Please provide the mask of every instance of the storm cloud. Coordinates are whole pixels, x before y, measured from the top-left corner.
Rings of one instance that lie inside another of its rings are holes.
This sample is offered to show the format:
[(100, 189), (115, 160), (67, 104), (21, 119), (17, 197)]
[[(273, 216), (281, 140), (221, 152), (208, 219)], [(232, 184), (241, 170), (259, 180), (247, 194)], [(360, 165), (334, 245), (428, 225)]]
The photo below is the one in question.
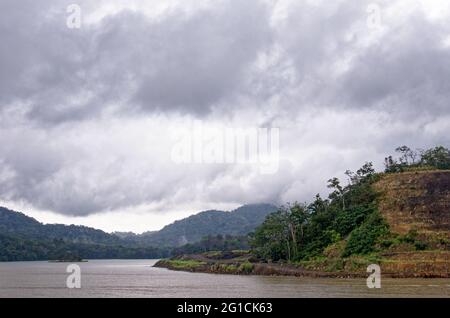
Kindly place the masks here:
[[(68, 1), (2, 0), (0, 6), (0, 200), (66, 216), (93, 216), (100, 213), (126, 211), (153, 205), (160, 214), (185, 208), (229, 206), (255, 202), (280, 203), (309, 200), (314, 194), (325, 191), (326, 179), (371, 160), (380, 168), (385, 155), (401, 144), (422, 147), (450, 143), (450, 6), (447, 1), (379, 1), (375, 4), (371, 1), (211, 1), (78, 1), (83, 17), (81, 29), (69, 29), (66, 24)], [(170, 158), (174, 132), (197, 121), (203, 121), (208, 127), (278, 127), (280, 131), (280, 168), (275, 175), (261, 175), (255, 165), (209, 164), (176, 165)]]

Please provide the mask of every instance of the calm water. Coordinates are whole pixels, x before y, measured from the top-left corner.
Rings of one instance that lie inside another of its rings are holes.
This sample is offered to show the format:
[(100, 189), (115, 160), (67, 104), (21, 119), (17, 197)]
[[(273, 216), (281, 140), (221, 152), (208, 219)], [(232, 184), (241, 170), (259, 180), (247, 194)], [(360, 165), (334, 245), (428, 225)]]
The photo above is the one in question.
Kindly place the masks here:
[(67, 263), (30, 262), (0, 263), (0, 297), (220, 297), (224, 298), (231, 297), (450, 297), (450, 279), (382, 279), (382, 290), (370, 290), (366, 287), (364, 279), (318, 279), (287, 277), (244, 276), (200, 274), (171, 271), (152, 267), (156, 260), (102, 260), (79, 263), (82, 271), (82, 289), (66, 289), (66, 280), (68, 275), (66, 271)]

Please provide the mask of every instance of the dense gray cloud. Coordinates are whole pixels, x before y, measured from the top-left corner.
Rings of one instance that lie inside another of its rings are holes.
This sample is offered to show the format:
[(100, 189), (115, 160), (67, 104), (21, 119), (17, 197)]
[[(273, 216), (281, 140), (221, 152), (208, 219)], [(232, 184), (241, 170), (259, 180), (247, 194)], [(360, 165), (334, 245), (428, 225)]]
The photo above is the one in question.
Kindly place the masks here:
[(398, 109), (403, 115), (416, 116), (420, 114), (427, 114), (441, 115), (449, 112), (450, 90), (450, 83), (447, 79), (450, 72), (450, 48), (443, 46), (442, 42), (450, 32), (449, 25), (442, 26), (434, 24), (426, 20), (422, 14), (418, 14), (411, 17), (411, 24), (404, 25), (383, 38), (380, 43), (369, 48), (357, 58), (349, 72), (344, 76), (340, 89), (345, 95), (344, 103), (347, 103), (354, 107), (378, 107), (396, 112)]
[[(286, 58), (292, 59), (297, 75), (297, 103), (294, 107), (303, 106), (351, 108), (387, 111), (394, 115), (415, 117), (420, 114), (437, 115), (448, 113), (450, 96), (449, 83), (446, 79), (450, 73), (450, 46), (443, 44), (450, 34), (450, 26), (448, 22), (431, 20), (422, 7), (412, 8), (404, 3), (403, 7), (398, 5), (401, 1), (394, 2), (380, 1), (380, 28), (371, 29), (367, 24), (367, 10), (369, 2), (360, 1), (351, 5), (346, 1), (337, 1), (330, 5), (321, 6), (311, 3), (300, 3), (292, 9), (288, 22), (281, 30), (278, 37), (288, 52)], [(397, 5), (397, 12), (388, 14)]]
[(66, 5), (49, 1), (38, 2), (2, 2), (2, 15), (9, 15), (0, 28), (0, 32), (5, 45), (1, 58), (2, 75), (0, 79), (2, 104), (20, 101), (31, 104), (28, 115), (30, 119), (53, 123), (83, 119), (87, 116), (97, 115), (107, 108), (119, 105), (122, 111), (175, 111), (202, 115), (209, 112), (216, 102), (230, 95), (242, 82), (242, 73), (253, 62), (259, 51), (270, 43), (269, 14), (267, 6), (258, 1), (235, 2), (222, 1), (213, 6), (188, 15), (184, 11), (175, 9), (156, 22), (140, 12), (125, 10), (77, 30), (66, 28)]
[[(0, 145), (0, 201), (25, 202), (37, 209), (68, 215), (89, 215), (153, 204), (173, 210), (199, 201), (211, 206), (265, 201), (279, 203), (307, 199), (321, 190), (327, 178), (370, 160), (381, 163), (384, 155), (400, 144), (422, 147), (449, 143), (450, 61), (450, 5), (444, 1), (431, 1), (412, 6), (406, 1), (379, 1), (380, 25), (374, 28), (367, 24), (369, 1), (237, 1), (195, 2), (173, 0), (156, 14), (157, 0), (145, 2), (99, 1), (79, 1), (85, 20), (80, 30), (66, 28), (66, 7), (71, 1), (2, 0), (0, 4)], [(172, 132), (198, 118), (213, 127), (252, 127), (271, 126), (280, 128), (280, 170), (274, 175), (262, 175), (252, 165), (175, 165), (170, 159)]]

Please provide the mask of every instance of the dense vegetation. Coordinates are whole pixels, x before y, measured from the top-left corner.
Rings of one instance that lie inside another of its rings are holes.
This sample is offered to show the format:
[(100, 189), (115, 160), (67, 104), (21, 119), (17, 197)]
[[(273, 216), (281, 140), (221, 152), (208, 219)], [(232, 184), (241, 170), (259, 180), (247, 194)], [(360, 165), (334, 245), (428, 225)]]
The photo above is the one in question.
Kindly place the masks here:
[(148, 246), (134, 246), (116, 236), (94, 229), (83, 226), (52, 224), (43, 224), (21, 213), (13, 211), (0, 207), (0, 261), (39, 260), (69, 260), (85, 258), (96, 259), (127, 258), (157, 258), (169, 255), (169, 251), (164, 249)]
[(123, 233), (118, 235), (124, 236), (127, 241), (133, 242), (138, 244), (151, 245), (170, 248), (177, 247), (198, 242), (209, 235), (238, 236), (244, 236), (251, 232), (264, 221), (267, 215), (277, 210), (275, 206), (268, 204), (253, 204), (251, 205), (245, 205), (231, 212), (219, 211), (205, 211), (168, 225), (158, 232), (145, 233), (141, 235), (126, 235)]
[[(333, 178), (328, 181), (328, 186), (332, 191), (326, 200), (318, 194), (312, 203), (308, 204), (295, 203), (280, 207), (276, 212), (268, 216), (264, 223), (252, 234), (251, 243), (253, 251), (261, 260), (272, 260), (302, 261), (322, 256), (324, 251), (330, 249), (339, 244), (344, 245), (340, 252), (340, 257), (347, 257), (353, 255), (365, 255), (378, 251), (388, 241), (389, 233), (389, 228), (381, 216), (377, 208), (377, 195), (372, 186), (380, 177), (373, 168), (373, 164), (369, 162), (354, 173), (347, 170), (348, 184), (343, 186), (338, 178)], [(394, 173), (414, 169), (450, 169), (450, 151), (442, 146), (422, 151), (414, 151), (404, 145), (396, 150), (401, 156), (395, 160), (391, 155), (386, 160), (386, 173)], [(418, 248), (424, 247), (417, 241)]]
[(450, 170), (450, 150), (442, 146), (440, 146), (426, 150), (421, 149), (413, 150), (406, 146), (401, 146), (396, 149), (396, 152), (400, 154), (399, 158), (395, 159), (391, 156), (390, 156), (385, 159), (386, 173), (391, 173), (400, 172), (417, 169), (420, 170), (429, 169)]
[(232, 212), (213, 211), (203, 212), (167, 226), (159, 232), (151, 232), (140, 235), (129, 233), (108, 234), (102, 231), (83, 226), (52, 224), (43, 224), (23, 214), (0, 207), (0, 261), (39, 260), (106, 259), (120, 259), (160, 258), (181, 253), (192, 253), (216, 250), (228, 250), (248, 248), (248, 240), (246, 234), (261, 224), (266, 216), (277, 208), (266, 204), (244, 206)]
[(210, 235), (205, 237), (200, 241), (195, 243), (187, 244), (183, 246), (175, 248), (171, 251), (172, 256), (173, 255), (194, 254), (207, 252), (212, 251), (224, 251), (243, 250), (247, 250), (250, 248), (249, 243), (248, 236), (215, 235), (215, 236)]
[(168, 250), (161, 249), (153, 247), (130, 247), (119, 245), (88, 244), (84, 243), (74, 243), (60, 239), (46, 240), (34, 240), (2, 235), (0, 233), (0, 261), (24, 261), (47, 260), (69, 260), (92, 259), (132, 259), (155, 258), (166, 257), (170, 255)]
[(55, 224), (42, 224), (33, 218), (29, 217), (22, 213), (13, 211), (0, 207), (0, 234), (26, 239), (31, 238), (34, 240), (46, 240), (61, 239), (75, 243), (93, 243), (110, 245), (115, 244), (123, 244), (123, 242), (117, 237), (96, 229), (82, 226)]

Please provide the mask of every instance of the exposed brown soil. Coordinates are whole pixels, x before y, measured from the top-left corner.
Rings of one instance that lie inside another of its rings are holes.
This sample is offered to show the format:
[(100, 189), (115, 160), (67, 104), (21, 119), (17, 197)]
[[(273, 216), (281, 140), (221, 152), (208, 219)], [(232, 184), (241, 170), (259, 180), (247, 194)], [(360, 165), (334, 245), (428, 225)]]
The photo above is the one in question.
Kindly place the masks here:
[(390, 230), (395, 233), (405, 234), (412, 230), (416, 230), (421, 234), (427, 237), (443, 236), (450, 240), (450, 171), (424, 171), (422, 172), (409, 172), (398, 174), (389, 174), (384, 176), (380, 181), (375, 184), (375, 189), (380, 193), (379, 210), (390, 226)]

